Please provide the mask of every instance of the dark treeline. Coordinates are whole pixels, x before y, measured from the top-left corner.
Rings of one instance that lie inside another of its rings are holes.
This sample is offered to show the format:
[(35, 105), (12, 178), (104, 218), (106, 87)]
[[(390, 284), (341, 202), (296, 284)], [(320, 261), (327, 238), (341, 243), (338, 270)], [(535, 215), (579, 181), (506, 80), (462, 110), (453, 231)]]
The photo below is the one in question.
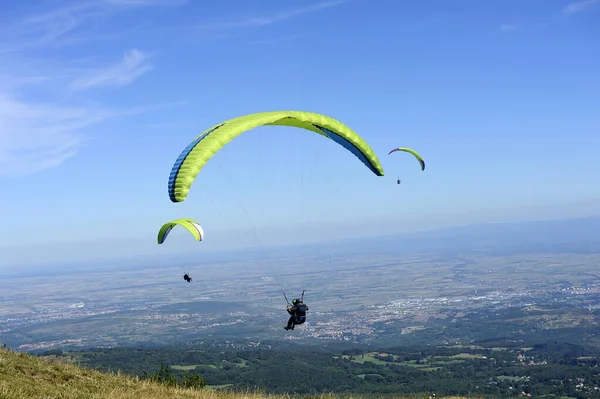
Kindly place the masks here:
[(293, 393), (304, 394), (324, 392), (351, 393), (367, 395), (434, 393), (441, 395), (470, 395), (497, 397), (518, 396), (521, 392), (530, 393), (534, 396), (553, 395), (587, 398), (600, 397), (600, 349), (559, 342), (531, 344), (522, 341), (497, 339), (466, 347), (430, 346), (388, 348), (375, 351), (362, 348), (341, 350), (315, 350), (294, 345), (286, 349), (241, 349), (202, 347), (137, 349), (129, 348), (99, 349), (73, 352), (51, 351), (40, 354), (69, 356), (85, 366), (106, 371), (120, 370), (129, 374), (145, 376), (159, 372), (162, 364), (167, 365), (173, 374), (183, 379), (197, 374), (210, 385), (228, 386), (228, 389), (261, 389), (273, 393)]

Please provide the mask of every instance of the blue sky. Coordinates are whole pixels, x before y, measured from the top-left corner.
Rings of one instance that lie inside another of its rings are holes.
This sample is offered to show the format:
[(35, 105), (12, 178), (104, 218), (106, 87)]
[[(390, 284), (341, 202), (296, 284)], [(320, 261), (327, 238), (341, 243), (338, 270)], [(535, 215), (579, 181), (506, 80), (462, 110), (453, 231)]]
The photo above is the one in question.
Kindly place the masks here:
[[(600, 214), (599, 153), (600, 145), (600, 1), (489, 0), (399, 2), (394, 0), (296, 1), (83, 0), (23, 2), (0, 6), (0, 188), (2, 219), (6, 225), (1, 263), (79, 256), (92, 257), (106, 254), (106, 246), (73, 245), (81, 240), (119, 245), (123, 254), (162, 250), (154, 242), (160, 224), (178, 217), (194, 217), (204, 226), (208, 239), (200, 245), (208, 249), (358, 236), (468, 223)], [(264, 127), (239, 137), (208, 163), (184, 203), (172, 204), (167, 195), (167, 176), (180, 151), (201, 131), (222, 120), (250, 112), (290, 109), (320, 112), (343, 121), (365, 139), (377, 153), (387, 174), (379, 179), (346, 150), (310, 132), (289, 128)], [(386, 155), (393, 146), (411, 146), (425, 157), (428, 169), (422, 173), (408, 154)], [(179, 241), (198, 246), (182, 232), (173, 232), (171, 250)]]

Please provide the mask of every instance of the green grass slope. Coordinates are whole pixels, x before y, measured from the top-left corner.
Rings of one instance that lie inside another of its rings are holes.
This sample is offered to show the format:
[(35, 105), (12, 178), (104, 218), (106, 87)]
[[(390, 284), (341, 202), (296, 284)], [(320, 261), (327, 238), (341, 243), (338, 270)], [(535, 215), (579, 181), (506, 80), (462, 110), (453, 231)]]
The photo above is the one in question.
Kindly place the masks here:
[[(159, 398), (244, 399), (260, 399), (268, 397), (272, 399), (283, 399), (289, 396), (281, 396), (265, 395), (257, 393), (242, 393), (220, 392), (206, 389), (202, 390), (187, 389), (167, 386), (141, 379), (120, 374), (103, 373), (74, 365), (45, 359), (22, 353), (0, 349), (0, 398), (7, 399), (43, 398), (48, 399), (80, 399), (113, 398), (117, 399), (136, 398), (154, 399)], [(316, 398), (324, 398), (335, 399), (336, 395), (323, 395)]]

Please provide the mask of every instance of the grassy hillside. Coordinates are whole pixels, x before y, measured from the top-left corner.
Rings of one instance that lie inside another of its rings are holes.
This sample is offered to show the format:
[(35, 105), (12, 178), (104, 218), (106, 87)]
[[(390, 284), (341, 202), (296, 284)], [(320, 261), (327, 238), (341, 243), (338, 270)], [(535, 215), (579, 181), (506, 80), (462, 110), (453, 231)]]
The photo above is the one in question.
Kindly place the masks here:
[[(229, 393), (210, 390), (198, 390), (168, 387), (157, 383), (117, 374), (102, 373), (73, 365), (0, 349), (0, 398), (13, 399), (38, 398), (84, 399), (109, 398), (123, 399), (128, 398), (143, 398), (147, 399), (162, 398), (240, 399), (255, 399), (266, 398), (266, 395), (251, 393)], [(287, 398), (283, 396), (267, 396), (272, 399)], [(331, 395), (324, 395), (318, 397), (336, 399)]]

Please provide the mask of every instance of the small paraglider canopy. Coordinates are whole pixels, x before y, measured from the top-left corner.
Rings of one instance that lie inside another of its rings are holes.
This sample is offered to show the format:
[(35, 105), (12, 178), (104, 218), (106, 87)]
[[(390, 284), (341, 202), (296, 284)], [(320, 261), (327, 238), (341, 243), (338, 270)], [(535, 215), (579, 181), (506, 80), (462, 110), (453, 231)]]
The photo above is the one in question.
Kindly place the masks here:
[(202, 228), (199, 223), (192, 219), (188, 218), (183, 218), (174, 220), (163, 225), (159, 231), (157, 239), (158, 244), (162, 244), (165, 240), (173, 228), (178, 225), (183, 227), (189, 231), (194, 237), (198, 241), (202, 241), (204, 238), (204, 232)]
[[(421, 167), (422, 172), (425, 168), (425, 163), (422, 157), (415, 151), (409, 148), (406, 148), (401, 147), (393, 149), (387, 154), (390, 155), (395, 152), (400, 151), (409, 153), (413, 155), (418, 161)], [(398, 178), (397, 180), (397, 184), (400, 185), (402, 180)]]
[(421, 170), (424, 171), (425, 169), (425, 162), (421, 156), (415, 151), (409, 148), (395, 148), (388, 153), (388, 155), (390, 155), (395, 152), (400, 151), (406, 152), (412, 154), (418, 161), (421, 167)]
[[(204, 239), (204, 231), (200, 224), (194, 220), (189, 218), (182, 218), (171, 221), (165, 224), (160, 228), (157, 238), (158, 244), (163, 244), (165, 240), (171, 231), (175, 226), (181, 226), (190, 232), (196, 240), (200, 242)], [(182, 278), (189, 283), (191, 283), (192, 279), (190, 276), (188, 271), (186, 270)]]

